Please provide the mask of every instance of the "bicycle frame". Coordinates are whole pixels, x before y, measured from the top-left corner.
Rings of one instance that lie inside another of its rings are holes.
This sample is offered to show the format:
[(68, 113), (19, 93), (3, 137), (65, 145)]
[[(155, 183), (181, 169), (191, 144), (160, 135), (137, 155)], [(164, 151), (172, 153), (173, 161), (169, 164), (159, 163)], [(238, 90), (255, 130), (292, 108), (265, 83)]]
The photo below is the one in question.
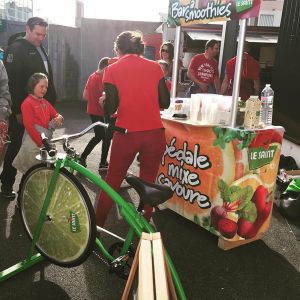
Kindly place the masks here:
[[(55, 188), (59, 173), (62, 167), (68, 168), (72, 171), (76, 171), (96, 185), (111, 197), (112, 200), (119, 206), (121, 214), (130, 226), (129, 230), (125, 239), (120, 255), (124, 255), (128, 250), (135, 233), (139, 238), (143, 232), (154, 233), (155, 229), (145, 220), (145, 218), (136, 211), (133, 204), (128, 203), (100, 177), (78, 163), (75, 158), (67, 156), (63, 158), (57, 158), (54, 163), (55, 167), (38, 221), (37, 225), (34, 231), (32, 242), (29, 251), (25, 260), (1, 272), (0, 273), (0, 282), (4, 281), (18, 273), (31, 267), (44, 259), (40, 253), (34, 254), (35, 246), (38, 241), (42, 228), (50, 201)], [(177, 273), (168, 253), (166, 251), (166, 258), (179, 299), (186, 299), (184, 291)], [(113, 261), (115, 258), (110, 255), (98, 238), (96, 238), (96, 243), (103, 254), (108, 260)]]

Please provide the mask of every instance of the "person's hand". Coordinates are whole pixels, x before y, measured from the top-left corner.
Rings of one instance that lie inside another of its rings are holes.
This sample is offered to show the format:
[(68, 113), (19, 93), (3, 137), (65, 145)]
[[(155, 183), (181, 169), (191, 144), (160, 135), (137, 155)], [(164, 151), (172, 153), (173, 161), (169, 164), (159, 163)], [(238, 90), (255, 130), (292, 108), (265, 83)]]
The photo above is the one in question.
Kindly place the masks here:
[(54, 121), (57, 126), (61, 127), (63, 123), (64, 118), (63, 117), (62, 115), (58, 114), (58, 116), (54, 118)]
[(15, 116), (18, 124), (23, 125), (23, 121), (22, 114), (16, 114)]
[(101, 107), (102, 109), (103, 107), (103, 102), (106, 98), (106, 96), (105, 92), (103, 92), (101, 97), (99, 99), (99, 103)]

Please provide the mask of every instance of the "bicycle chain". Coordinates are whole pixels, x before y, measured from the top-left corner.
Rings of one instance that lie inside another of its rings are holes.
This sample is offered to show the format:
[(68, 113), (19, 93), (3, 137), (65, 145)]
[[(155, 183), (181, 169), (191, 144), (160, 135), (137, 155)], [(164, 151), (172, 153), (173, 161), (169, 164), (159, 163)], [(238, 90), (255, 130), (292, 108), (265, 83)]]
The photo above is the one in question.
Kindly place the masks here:
[(100, 255), (95, 251), (97, 250), (93, 250), (93, 252), (100, 260), (101, 261), (108, 267), (110, 267), (110, 263), (108, 262), (106, 261), (108, 260), (106, 260)]

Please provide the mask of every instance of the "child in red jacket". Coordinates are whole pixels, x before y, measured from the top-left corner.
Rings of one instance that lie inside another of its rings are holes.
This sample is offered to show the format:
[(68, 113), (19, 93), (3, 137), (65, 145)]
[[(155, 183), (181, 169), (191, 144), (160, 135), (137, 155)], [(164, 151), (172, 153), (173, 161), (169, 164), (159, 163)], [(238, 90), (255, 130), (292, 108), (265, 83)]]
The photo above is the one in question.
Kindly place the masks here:
[(62, 126), (63, 118), (46, 99), (43, 98), (47, 91), (48, 85), (48, 80), (46, 75), (42, 73), (35, 73), (29, 78), (28, 85), (28, 90), (29, 94), (22, 104), (21, 107), (23, 123), (25, 128), (25, 132), (23, 138), (22, 145), (13, 163), (14, 167), (21, 172), (24, 173), (32, 166), (37, 163), (35, 156), (39, 153), (39, 149), (43, 146), (40, 133), (44, 132), (49, 139), (52, 138), (53, 128)]

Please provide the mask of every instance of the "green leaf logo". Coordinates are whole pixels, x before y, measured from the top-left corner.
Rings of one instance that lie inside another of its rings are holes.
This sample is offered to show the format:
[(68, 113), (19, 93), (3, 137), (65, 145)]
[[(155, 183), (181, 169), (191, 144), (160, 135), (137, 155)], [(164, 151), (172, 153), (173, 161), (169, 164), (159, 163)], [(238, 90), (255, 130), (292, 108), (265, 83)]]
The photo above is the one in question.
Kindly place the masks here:
[(254, 148), (249, 148), (248, 151), (249, 165), (249, 169), (252, 170), (257, 169), (272, 162), (273, 159), (277, 149), (277, 145), (273, 145), (266, 149), (264, 147)]
[(78, 215), (71, 211), (69, 213), (69, 217), (70, 229), (72, 233), (76, 233), (80, 232), (80, 225)]
[(240, 13), (245, 11), (253, 7), (254, 1), (255, 0), (236, 0), (236, 9), (237, 13)]

